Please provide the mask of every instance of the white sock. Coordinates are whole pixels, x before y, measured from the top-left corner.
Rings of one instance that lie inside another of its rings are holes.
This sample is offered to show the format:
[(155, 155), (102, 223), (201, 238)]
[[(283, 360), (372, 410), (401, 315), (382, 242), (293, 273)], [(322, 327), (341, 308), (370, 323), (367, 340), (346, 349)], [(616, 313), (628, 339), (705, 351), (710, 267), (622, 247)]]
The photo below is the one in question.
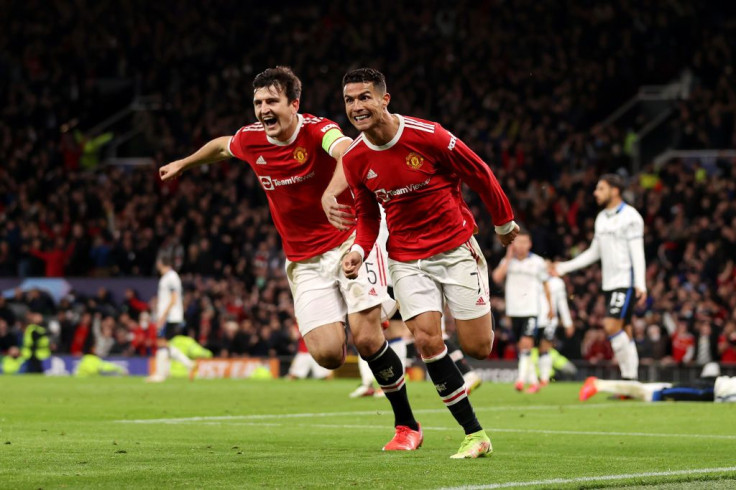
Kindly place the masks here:
[(155, 356), (156, 362), (155, 375), (163, 379), (167, 378), (169, 373), (169, 367), (170, 365), (168, 348), (164, 347), (161, 347), (157, 349)]
[(551, 374), (552, 368), (552, 357), (547, 353), (540, 353), (538, 363), (539, 364), (540, 378), (542, 382), (549, 382)]
[(531, 352), (528, 357), (527, 371), (526, 378), (527, 382), (531, 385), (538, 385), (539, 381), (537, 371), (537, 364), (531, 361)]
[(368, 362), (359, 356), (358, 362), (358, 366), (361, 378), (361, 384), (364, 386), (371, 387), (373, 384), (374, 376), (369, 366)]
[(637, 381), (623, 380), (603, 380), (597, 379), (595, 382), (596, 389), (600, 392), (611, 393), (617, 395), (624, 395), (638, 400), (647, 401), (652, 401), (653, 393), (671, 386), (671, 383), (641, 383)]
[(527, 372), (531, 364), (530, 357), (530, 351), (521, 351), (519, 354), (518, 365), (518, 369), (517, 382), (525, 382), (527, 377)]
[(177, 348), (171, 345), (168, 347), (171, 358), (179, 362), (185, 366), (190, 371), (194, 366), (194, 362), (190, 359)]
[[(609, 337), (610, 342), (620, 369), (622, 378), (628, 378), (630, 371), (630, 362), (629, 358), (630, 348), (629, 350), (630, 339), (625, 331), (622, 330)], [(637, 369), (638, 367), (638, 358), (637, 360)]]
[(407, 347), (406, 342), (403, 338), (399, 338), (394, 340), (389, 341), (389, 345), (394, 351), (400, 359), (402, 363), (402, 365), (406, 370), (407, 360)]
[(630, 341), (627, 347), (627, 374), (622, 376), (628, 379), (638, 379), (639, 358), (637, 349), (636, 344), (634, 340), (630, 340)]

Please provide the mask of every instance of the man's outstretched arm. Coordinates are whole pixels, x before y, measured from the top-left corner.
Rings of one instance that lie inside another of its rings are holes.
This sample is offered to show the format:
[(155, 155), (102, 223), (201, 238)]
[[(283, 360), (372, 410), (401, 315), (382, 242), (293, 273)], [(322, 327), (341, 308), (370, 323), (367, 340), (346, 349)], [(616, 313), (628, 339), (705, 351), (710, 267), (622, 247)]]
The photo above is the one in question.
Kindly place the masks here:
[(233, 157), (228, 148), (231, 138), (228, 136), (215, 138), (207, 143), (194, 153), (182, 159), (170, 163), (164, 166), (159, 169), (159, 174), (162, 181), (166, 181), (177, 177), (187, 169), (194, 166), (217, 162)]

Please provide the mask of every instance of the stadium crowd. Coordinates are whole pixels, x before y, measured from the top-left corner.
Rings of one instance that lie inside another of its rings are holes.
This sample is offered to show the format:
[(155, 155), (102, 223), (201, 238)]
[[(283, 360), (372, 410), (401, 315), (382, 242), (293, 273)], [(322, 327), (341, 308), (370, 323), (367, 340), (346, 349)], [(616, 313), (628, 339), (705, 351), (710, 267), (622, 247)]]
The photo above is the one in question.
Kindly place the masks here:
[[(629, 161), (621, 129), (596, 124), (645, 83), (664, 83), (685, 68), (677, 60), (686, 60), (699, 81), (691, 99), (682, 101), (672, 123), (678, 148), (736, 147), (733, 37), (726, 36), (729, 14), (716, 17), (697, 2), (610, 2), (581, 5), (577, 2), (445, 3), (433, 0), (417, 11), (402, 3), (379, 1), (367, 13), (354, 4), (333, 1), (312, 5), (293, 2), (276, 14), (261, 6), (234, 2), (161, 4), (156, 2), (49, 2), (45, 9), (34, 0), (13, 4), (0, 23), (6, 35), (0, 37), (0, 155), (0, 277), (153, 275), (157, 254), (172, 254), (185, 283), (186, 320), (191, 336), (221, 355), (288, 355), (294, 352), (292, 302), (284, 272), (282, 250), (260, 186), (245, 164), (235, 161), (196, 169), (173, 183), (161, 184), (154, 168), (94, 165), (98, 154), (87, 143), (98, 134), (85, 133), (117, 108), (120, 85), (160, 101), (164, 109), (139, 113), (135, 120), (157, 165), (189, 153), (211, 138), (232, 133), (251, 120), (250, 79), (263, 68), (287, 62), (304, 81), (303, 111), (333, 118), (351, 135), (342, 108), (339, 79), (353, 65), (373, 65), (386, 72), (394, 111), (440, 121), (489, 162), (513, 203), (518, 219), (530, 229), (536, 252), (549, 259), (570, 257), (590, 241), (597, 208), (591, 194), (598, 176), (605, 171), (627, 172)], [(641, 174), (630, 176), (626, 199), (639, 209), (647, 224), (646, 249), (650, 298), (634, 324), (641, 359), (670, 363), (736, 362), (736, 178), (731, 161), (707, 166), (678, 160), (659, 170), (647, 165)], [(53, 331), (56, 351), (80, 353), (93, 342), (99, 354), (151, 354), (149, 302), (130, 291), (125, 298), (71, 296), (56, 305), (36, 290), (0, 300), (0, 354), (12, 344), (28, 312), (42, 312)], [(561, 335), (558, 348), (569, 358), (603, 362), (613, 357), (600, 325), (604, 311), (597, 268), (566, 278), (577, 332), (570, 338)], [(495, 357), (513, 357), (513, 340), (503, 316), (502, 288), (494, 287), (498, 334)], [(504, 254), (489, 225), (477, 237), (493, 266)], [(490, 223), (476, 195), (467, 195), (481, 223)], [(225, 31), (217, 20), (224, 17), (232, 22)]]

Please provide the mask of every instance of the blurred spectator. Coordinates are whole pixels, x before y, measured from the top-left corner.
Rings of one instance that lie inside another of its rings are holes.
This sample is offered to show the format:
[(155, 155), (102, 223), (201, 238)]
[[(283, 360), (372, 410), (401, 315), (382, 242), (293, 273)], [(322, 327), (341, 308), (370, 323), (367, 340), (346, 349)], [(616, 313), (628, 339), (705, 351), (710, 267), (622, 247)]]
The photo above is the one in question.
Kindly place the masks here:
[(641, 342), (636, 346), (639, 348), (642, 361), (672, 362), (670, 357), (671, 349), (671, 344), (668, 336), (662, 334), (662, 329), (657, 323), (652, 323), (647, 325), (644, 331), (644, 337)]
[(730, 320), (725, 326), (722, 334), (719, 338), (718, 345), (718, 349), (721, 357), (720, 361), (723, 363), (736, 364), (736, 321)]
[(18, 333), (11, 329), (7, 322), (2, 318), (0, 318), (0, 355), (5, 355), (11, 347), (17, 347), (19, 343)]
[(127, 327), (120, 326), (114, 329), (114, 342), (107, 355), (129, 356), (134, 355), (135, 351), (132, 345), (131, 338), (131, 334)]
[(719, 359), (718, 350), (718, 337), (708, 320), (700, 320), (697, 325), (697, 335), (695, 343), (695, 348), (694, 359), (697, 365), (702, 366)]
[(584, 359), (591, 363), (595, 364), (604, 361), (611, 361), (613, 358), (613, 352), (609, 342), (606, 339), (605, 331), (601, 328), (595, 328), (587, 331), (582, 343), (582, 350)]
[(690, 363), (693, 359), (695, 348), (695, 338), (689, 330), (689, 326), (687, 320), (681, 317), (677, 322), (677, 327), (671, 338), (672, 348), (672, 357), (674, 362), (678, 364), (685, 364)]
[(63, 277), (65, 273), (65, 267), (67, 262), (73, 251), (74, 244), (66, 245), (64, 237), (57, 237), (54, 242), (54, 246), (51, 250), (41, 251), (41, 240), (37, 239), (34, 241), (29, 252), (33, 256), (43, 260), (45, 264), (45, 277)]
[(239, 326), (236, 321), (230, 320), (225, 323), (224, 330), (223, 349), (220, 355), (234, 357), (242, 357), (248, 354), (252, 344), (255, 340), (255, 335), (253, 326), (251, 320), (243, 320)]
[(74, 335), (70, 349), (70, 353), (75, 356), (80, 356), (89, 349), (88, 345), (92, 343), (93, 334), (92, 327), (92, 313), (84, 312), (81, 317), (80, 322), (77, 326)]
[(129, 288), (125, 290), (124, 301), (122, 307), (129, 315), (133, 317), (137, 317), (141, 313), (148, 310), (148, 304), (138, 298), (137, 292)]
[(8, 306), (6, 298), (0, 293), (0, 319), (3, 319), (9, 326), (13, 326), (16, 321), (16, 316), (12, 309)]
[(106, 316), (99, 322), (94, 321), (94, 353), (100, 357), (104, 357), (108, 356), (115, 343), (114, 333), (116, 325), (114, 317)]
[(156, 326), (151, 320), (149, 312), (141, 312), (137, 323), (131, 319), (127, 325), (128, 330), (131, 337), (131, 346), (136, 354), (142, 356), (149, 356), (154, 354), (156, 349), (156, 341), (157, 337)]

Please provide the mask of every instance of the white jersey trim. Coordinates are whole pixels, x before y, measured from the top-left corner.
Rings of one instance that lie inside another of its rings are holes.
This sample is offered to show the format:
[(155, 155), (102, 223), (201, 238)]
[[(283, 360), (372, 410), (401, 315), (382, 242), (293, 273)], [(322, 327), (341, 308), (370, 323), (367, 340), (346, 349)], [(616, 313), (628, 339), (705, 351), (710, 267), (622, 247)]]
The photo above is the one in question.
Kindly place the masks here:
[(293, 134), (287, 141), (283, 142), (266, 135), (268, 141), (272, 144), (278, 146), (287, 146), (292, 144), (296, 139), (299, 133), (301, 128), (304, 124), (304, 118), (301, 114), (297, 114), (298, 119), (298, 123), (296, 128)]
[(432, 131), (430, 132), (434, 132), (435, 127), (434, 124), (432, 124), (420, 121), (413, 118), (407, 117), (405, 117), (406, 123), (408, 125), (412, 125), (421, 127), (422, 129), (426, 129)]
[(435, 131), (434, 125), (429, 124), (425, 123), (409, 118), (405, 118), (406, 122), (406, 127), (409, 128), (433, 134)]
[(377, 151), (383, 151), (391, 148), (398, 142), (402, 135), (405, 127), (405, 122), (404, 117), (398, 114), (394, 114), (399, 120), (399, 127), (397, 132), (391, 140), (387, 143), (383, 145), (373, 145), (366, 136), (364, 139), (365, 144), (372, 150)]
[(345, 136), (342, 136), (333, 142), (328, 149), (328, 154), (332, 157), (336, 159), (337, 158), (333, 153), (335, 146), (339, 143), (343, 141), (348, 140), (352, 141), (349, 137)]

